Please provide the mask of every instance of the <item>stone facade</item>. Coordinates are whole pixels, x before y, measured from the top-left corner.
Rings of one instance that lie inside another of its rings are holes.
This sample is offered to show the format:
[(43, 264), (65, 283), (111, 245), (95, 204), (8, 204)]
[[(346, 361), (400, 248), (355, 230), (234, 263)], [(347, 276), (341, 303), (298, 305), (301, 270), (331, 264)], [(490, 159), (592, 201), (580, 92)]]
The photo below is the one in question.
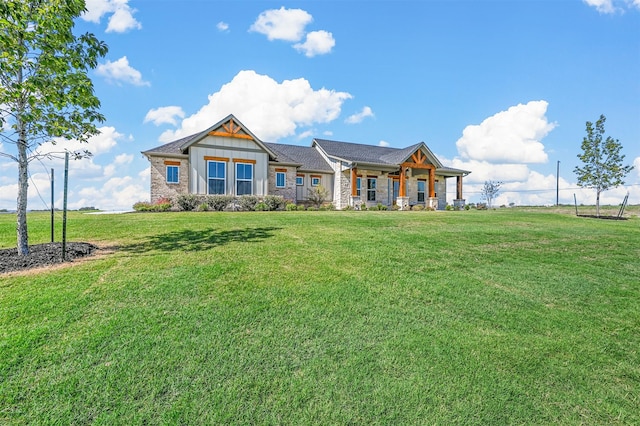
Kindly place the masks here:
[[(153, 203), (162, 198), (168, 198), (173, 199), (179, 195), (189, 193), (189, 172), (187, 159), (181, 159), (161, 157), (152, 157), (150, 160), (151, 165), (150, 169), (151, 201)], [(167, 171), (167, 161), (171, 164), (175, 163), (179, 163), (179, 170), (178, 183), (167, 183), (166, 175)]]
[[(278, 166), (270, 165), (268, 175), (268, 194), (272, 195), (281, 196), (286, 200), (294, 203), (298, 202), (296, 194), (296, 178), (297, 172), (295, 167)], [(285, 173), (285, 187), (281, 188), (276, 186), (276, 173), (283, 172)]]

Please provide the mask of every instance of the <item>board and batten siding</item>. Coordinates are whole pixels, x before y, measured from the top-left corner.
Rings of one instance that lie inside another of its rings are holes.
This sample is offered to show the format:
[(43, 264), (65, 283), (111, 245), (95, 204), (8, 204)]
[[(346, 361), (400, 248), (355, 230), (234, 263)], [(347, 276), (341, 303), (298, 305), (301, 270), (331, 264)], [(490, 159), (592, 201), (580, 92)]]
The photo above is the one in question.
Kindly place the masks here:
[(207, 194), (207, 162), (206, 157), (228, 158), (226, 169), (226, 181), (225, 194), (230, 195), (235, 195), (235, 164), (234, 159), (254, 161), (253, 195), (263, 196), (268, 194), (268, 168), (269, 156), (261, 147), (252, 140), (224, 137), (209, 136), (190, 147), (190, 157), (191, 173), (190, 192), (198, 194)]

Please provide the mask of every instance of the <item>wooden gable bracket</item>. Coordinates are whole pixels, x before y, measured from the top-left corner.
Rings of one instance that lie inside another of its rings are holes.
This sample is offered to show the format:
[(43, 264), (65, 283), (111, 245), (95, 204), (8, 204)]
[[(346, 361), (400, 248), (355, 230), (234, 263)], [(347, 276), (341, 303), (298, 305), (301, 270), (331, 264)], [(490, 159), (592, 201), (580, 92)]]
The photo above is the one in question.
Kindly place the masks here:
[(254, 139), (250, 135), (239, 133), (242, 128), (241, 126), (234, 122), (232, 117), (230, 120), (222, 124), (221, 126), (224, 131), (216, 130), (207, 133), (211, 136), (216, 136), (236, 138), (252, 140)]
[(419, 150), (412, 154), (411, 159), (417, 164), (424, 164), (427, 158), (421, 150)]

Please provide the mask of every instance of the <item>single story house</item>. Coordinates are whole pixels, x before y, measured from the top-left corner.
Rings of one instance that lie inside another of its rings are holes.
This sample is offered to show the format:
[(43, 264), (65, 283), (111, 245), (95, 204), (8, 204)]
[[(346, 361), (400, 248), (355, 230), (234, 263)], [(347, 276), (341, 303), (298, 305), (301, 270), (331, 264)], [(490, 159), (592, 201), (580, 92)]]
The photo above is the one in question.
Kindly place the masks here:
[(232, 114), (203, 131), (142, 152), (151, 162), (151, 202), (164, 197), (173, 198), (181, 194), (272, 195), (279, 195), (294, 203), (306, 201), (310, 189), (321, 185), (329, 191), (328, 199), (338, 210), (350, 206), (358, 209), (362, 204), (369, 206), (380, 204), (390, 206), (397, 204), (402, 211), (418, 204), (435, 209), (443, 209), (446, 205), (446, 184), (448, 178), (456, 178), (456, 195), (454, 205), (463, 206), (462, 178), (471, 172), (444, 166), (423, 141), (402, 149), (314, 138), (310, 147), (264, 142), (257, 137)]

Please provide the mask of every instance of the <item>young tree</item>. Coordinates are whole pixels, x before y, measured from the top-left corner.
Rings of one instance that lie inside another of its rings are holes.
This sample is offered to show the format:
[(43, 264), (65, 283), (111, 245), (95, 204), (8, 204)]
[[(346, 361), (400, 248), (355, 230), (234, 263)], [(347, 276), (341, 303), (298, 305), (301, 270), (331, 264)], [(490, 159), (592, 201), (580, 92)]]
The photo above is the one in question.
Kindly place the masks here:
[(629, 165), (623, 165), (624, 155), (620, 153), (622, 146), (619, 141), (609, 136), (603, 141), (605, 131), (604, 126), (606, 119), (602, 114), (595, 124), (595, 129), (592, 122), (586, 121), (586, 134), (581, 145), (582, 153), (577, 156), (583, 163), (583, 167), (576, 166), (574, 170), (578, 178), (578, 186), (596, 189), (596, 215), (599, 216), (600, 198), (601, 192), (624, 184), (624, 177), (634, 168)]
[(308, 198), (307, 196), (308, 201), (314, 204), (316, 208), (320, 208), (327, 198), (329, 194), (328, 190), (321, 185), (308, 189)]
[(481, 198), (487, 201), (487, 206), (489, 209), (492, 207), (492, 203), (498, 194), (501, 186), (503, 182), (493, 181), (485, 181), (482, 189), (481, 190)]
[[(9, 145), (15, 145), (15, 153), (0, 152), (1, 155), (18, 163), (17, 225), (17, 244), (19, 253), (26, 256), (29, 252), (26, 214), (27, 210), (28, 176), (28, 163), (42, 156), (36, 150), (44, 142), (56, 143), (56, 138), (86, 142), (89, 137), (98, 133), (95, 123), (104, 122), (104, 117), (99, 112), (100, 102), (94, 94), (93, 85), (87, 74), (88, 70), (96, 67), (98, 59), (106, 54), (107, 46), (90, 33), (78, 36), (73, 34), (74, 19), (86, 10), (84, 0), (0, 0), (0, 141)], [(75, 153), (76, 157), (90, 155), (88, 151)]]

